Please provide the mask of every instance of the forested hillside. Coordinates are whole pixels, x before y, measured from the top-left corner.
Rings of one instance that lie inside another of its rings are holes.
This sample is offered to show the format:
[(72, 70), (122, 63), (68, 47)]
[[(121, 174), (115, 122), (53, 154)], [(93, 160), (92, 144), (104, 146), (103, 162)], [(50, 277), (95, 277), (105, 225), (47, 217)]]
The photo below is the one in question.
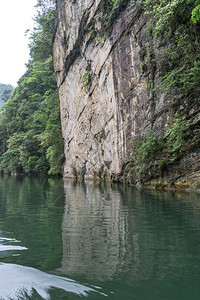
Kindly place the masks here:
[(54, 28), (55, 12), (55, 2), (52, 0), (37, 1), (37, 12), (35, 18), (35, 25), (34, 29), (30, 34), (30, 57), (25, 74), (19, 79), (18, 84), (9, 100), (4, 106), (1, 112), (0, 123), (0, 169), (5, 172), (24, 173), (33, 173), (31, 172), (54, 174), (61, 174), (63, 157), (63, 143), (61, 135), (61, 130), (59, 108), (59, 101), (53, 67), (52, 58), (52, 33)]

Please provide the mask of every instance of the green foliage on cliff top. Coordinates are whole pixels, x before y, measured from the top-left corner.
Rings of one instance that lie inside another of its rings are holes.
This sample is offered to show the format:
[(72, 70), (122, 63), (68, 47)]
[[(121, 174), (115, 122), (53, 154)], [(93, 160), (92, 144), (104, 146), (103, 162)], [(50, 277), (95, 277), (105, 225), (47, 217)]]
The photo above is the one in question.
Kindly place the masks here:
[(162, 88), (164, 91), (169, 90), (175, 90), (185, 96), (195, 97), (199, 98), (200, 88), (200, 0), (175, 0), (171, 1), (165, 0), (144, 0), (144, 7), (147, 14), (152, 14), (154, 22), (152, 29), (154, 38), (162, 38), (164, 37), (168, 39), (168, 44), (164, 50), (161, 60), (163, 60), (162, 81)]
[(8, 102), (4, 106), (1, 112), (0, 123), (0, 169), (6, 172), (35, 173), (61, 174), (62, 170), (63, 150), (63, 144), (61, 132), (59, 101), (52, 60), (52, 36), (55, 14), (55, 6), (54, 1), (46, 0), (38, 0), (37, 6), (37, 14), (35, 18), (35, 28), (30, 34), (30, 59), (25, 73), (20, 79), (17, 86)]

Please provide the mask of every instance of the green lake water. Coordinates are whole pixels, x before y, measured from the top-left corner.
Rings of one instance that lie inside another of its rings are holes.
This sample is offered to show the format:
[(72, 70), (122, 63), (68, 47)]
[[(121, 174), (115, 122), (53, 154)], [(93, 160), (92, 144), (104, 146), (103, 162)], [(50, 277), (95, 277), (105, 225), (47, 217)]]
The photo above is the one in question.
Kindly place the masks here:
[(96, 184), (92, 182), (78, 183), (69, 180), (41, 178), (18, 177), (14, 178), (5, 176), (0, 178), (0, 300), (39, 299), (51, 300), (72, 299), (159, 300), (200, 300), (200, 195), (183, 193), (162, 192), (139, 190), (121, 185), (112, 185)]

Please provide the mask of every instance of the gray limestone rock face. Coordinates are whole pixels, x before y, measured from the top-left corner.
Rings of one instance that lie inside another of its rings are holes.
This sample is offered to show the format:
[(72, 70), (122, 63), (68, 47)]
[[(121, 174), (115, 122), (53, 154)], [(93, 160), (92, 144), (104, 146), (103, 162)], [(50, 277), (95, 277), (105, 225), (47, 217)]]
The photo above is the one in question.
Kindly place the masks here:
[(168, 116), (168, 109), (171, 99), (171, 94), (162, 92), (158, 89), (163, 66), (161, 61), (162, 49), (168, 43), (166, 39), (153, 40), (148, 33), (148, 17), (144, 14), (141, 0), (119, 0), (116, 6), (111, 5), (112, 1), (104, 0), (57, 0), (57, 17), (54, 37), (53, 52), (54, 65), (60, 98), (62, 129), (64, 141), (65, 160), (64, 167), (64, 176), (71, 177), (79, 175), (87, 178), (98, 177), (109, 177), (113, 174), (120, 174), (126, 164), (130, 161), (132, 153), (132, 141), (143, 135), (146, 130), (152, 129), (159, 134), (163, 133)]

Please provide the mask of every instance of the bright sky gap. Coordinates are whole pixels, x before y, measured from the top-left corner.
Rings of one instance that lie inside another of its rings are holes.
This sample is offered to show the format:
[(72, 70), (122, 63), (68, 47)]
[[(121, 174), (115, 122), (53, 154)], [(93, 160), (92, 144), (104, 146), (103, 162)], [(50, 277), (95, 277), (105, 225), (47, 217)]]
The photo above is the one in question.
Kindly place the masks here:
[(16, 87), (18, 79), (25, 73), (26, 69), (25, 63), (28, 63), (29, 57), (29, 53), (28, 42), (29, 44), (28, 36), (24, 36), (27, 29), (32, 29), (34, 24), (33, 18), (35, 14), (35, 9), (34, 7), (37, 1), (35, 0), (7, 0), (5, 1), (1, 1), (0, 6), (0, 37), (1, 41), (0, 52), (0, 83), (10, 84)]

